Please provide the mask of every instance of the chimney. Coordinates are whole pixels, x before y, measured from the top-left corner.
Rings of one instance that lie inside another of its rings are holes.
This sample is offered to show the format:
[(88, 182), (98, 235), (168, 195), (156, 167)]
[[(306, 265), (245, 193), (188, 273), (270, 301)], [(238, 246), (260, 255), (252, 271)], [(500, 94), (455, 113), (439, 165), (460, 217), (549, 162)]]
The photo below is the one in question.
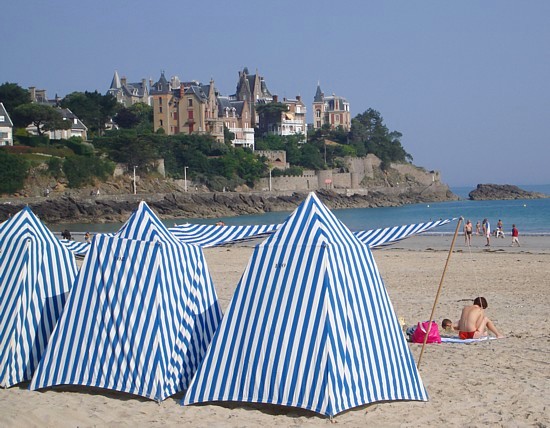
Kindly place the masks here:
[(124, 76), (119, 80), (121, 80), (121, 84), (122, 86), (126, 86), (127, 80), (128, 79)]
[(299, 95), (296, 96), (297, 101), (301, 101), (301, 96)]
[(278, 95), (273, 95), (273, 102), (276, 103), (278, 102)]

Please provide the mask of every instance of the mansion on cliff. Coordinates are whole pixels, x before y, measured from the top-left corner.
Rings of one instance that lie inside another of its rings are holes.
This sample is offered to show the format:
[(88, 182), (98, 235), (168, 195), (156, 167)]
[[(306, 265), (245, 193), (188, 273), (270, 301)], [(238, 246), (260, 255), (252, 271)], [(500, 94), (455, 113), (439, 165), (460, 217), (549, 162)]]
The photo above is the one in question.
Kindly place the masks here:
[[(219, 141), (224, 141), (225, 128), (234, 135), (232, 146), (254, 149), (255, 132), (262, 136), (270, 134), (281, 135), (302, 135), (305, 143), (307, 136), (308, 126), (306, 117), (307, 109), (300, 95), (293, 99), (281, 99), (270, 92), (264, 78), (257, 73), (251, 74), (246, 67), (239, 74), (235, 94), (223, 96), (217, 89), (212, 78), (207, 85), (194, 80), (184, 82), (175, 75), (168, 80), (163, 71), (155, 84), (150, 80), (147, 86), (145, 78), (136, 83), (128, 83), (126, 77), (120, 78), (116, 70), (108, 92), (119, 102), (127, 107), (139, 102), (153, 106), (155, 132), (162, 128), (167, 135), (201, 133), (208, 133)], [(313, 106), (314, 118), (311, 128), (316, 129), (328, 125), (332, 128), (340, 127), (349, 132), (351, 122), (349, 104), (343, 97), (331, 96), (325, 97), (318, 84)], [(268, 112), (258, 107), (271, 103), (278, 103), (287, 108)]]

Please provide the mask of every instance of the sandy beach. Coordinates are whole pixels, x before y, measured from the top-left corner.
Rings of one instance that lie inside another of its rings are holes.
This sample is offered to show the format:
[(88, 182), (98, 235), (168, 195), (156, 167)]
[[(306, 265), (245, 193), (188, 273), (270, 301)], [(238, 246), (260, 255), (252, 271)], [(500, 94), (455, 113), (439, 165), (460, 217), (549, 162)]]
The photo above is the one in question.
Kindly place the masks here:
[[(215, 427), (312, 426), (336, 424), (343, 426), (550, 426), (550, 314), (550, 237), (521, 237), (521, 248), (509, 248), (509, 239), (495, 241), (490, 248), (484, 247), (483, 237), (474, 237), (472, 248), (464, 247), (464, 237), (459, 236), (448, 265), (435, 315), (437, 322), (446, 317), (456, 320), (463, 306), (479, 295), (485, 296), (489, 303), (487, 314), (507, 338), (480, 343), (428, 345), (423, 355), (420, 373), (430, 396), (429, 402), (402, 402), (380, 403), (353, 409), (338, 415), (332, 420), (303, 410), (241, 403), (191, 406), (184, 407), (179, 404), (183, 394), (171, 397), (160, 404), (134, 396), (96, 389), (77, 387), (59, 387), (38, 392), (27, 390), (27, 383), (0, 391), (0, 426), (82, 427), (97, 426), (178, 426)], [(447, 259), (452, 236), (418, 236), (373, 252), (398, 316), (411, 325), (429, 317)], [(252, 244), (238, 246), (206, 249), (205, 253), (222, 308), (226, 308), (252, 252)], [(422, 345), (410, 344), (414, 356), (417, 362)]]

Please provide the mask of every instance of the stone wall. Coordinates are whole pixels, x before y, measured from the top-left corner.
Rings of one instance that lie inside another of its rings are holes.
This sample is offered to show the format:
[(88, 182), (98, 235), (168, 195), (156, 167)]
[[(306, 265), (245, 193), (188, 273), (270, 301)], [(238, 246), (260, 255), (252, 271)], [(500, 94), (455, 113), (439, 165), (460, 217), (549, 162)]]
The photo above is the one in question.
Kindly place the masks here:
[[(421, 188), (431, 186), (435, 189), (442, 190), (436, 185), (441, 184), (439, 171), (428, 171), (410, 164), (392, 164), (389, 172), (384, 172), (380, 169), (381, 161), (375, 156), (370, 154), (362, 158), (346, 158), (349, 172), (336, 172), (336, 170), (305, 171), (301, 177), (271, 177), (272, 191), (309, 191), (321, 189), (334, 190), (360, 190), (365, 188), (372, 189), (379, 189), (396, 187), (396, 193), (403, 192), (407, 186), (413, 186)], [(269, 190), (269, 178), (261, 179), (257, 189), (262, 190)]]

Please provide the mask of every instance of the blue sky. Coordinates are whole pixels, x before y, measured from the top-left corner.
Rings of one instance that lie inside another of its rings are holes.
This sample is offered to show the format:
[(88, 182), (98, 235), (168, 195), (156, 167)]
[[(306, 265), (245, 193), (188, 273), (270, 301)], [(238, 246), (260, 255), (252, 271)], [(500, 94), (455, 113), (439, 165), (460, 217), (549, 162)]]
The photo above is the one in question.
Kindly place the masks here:
[(245, 66), (265, 77), (269, 90), (280, 97), (302, 96), (309, 113), (318, 81), (325, 94), (335, 94), (348, 98), (354, 116), (372, 107), (381, 113), (388, 128), (403, 133), (402, 144), (417, 165), (441, 171), (443, 181), (453, 186), (472, 186), (479, 183), (518, 184), (550, 184), (550, 0), (421, 1), (402, 0), (312, 1), (215, 1), (207, 3), (170, 0), (157, 2), (104, 0), (86, 1), (55, 1), (21, 0), (3, 4), (0, 37), (4, 44), (0, 81), (46, 89), (49, 97), (87, 90), (106, 93), (115, 70), (130, 81), (160, 77), (160, 69), (183, 80), (213, 81), (224, 96), (235, 92), (238, 73)]

